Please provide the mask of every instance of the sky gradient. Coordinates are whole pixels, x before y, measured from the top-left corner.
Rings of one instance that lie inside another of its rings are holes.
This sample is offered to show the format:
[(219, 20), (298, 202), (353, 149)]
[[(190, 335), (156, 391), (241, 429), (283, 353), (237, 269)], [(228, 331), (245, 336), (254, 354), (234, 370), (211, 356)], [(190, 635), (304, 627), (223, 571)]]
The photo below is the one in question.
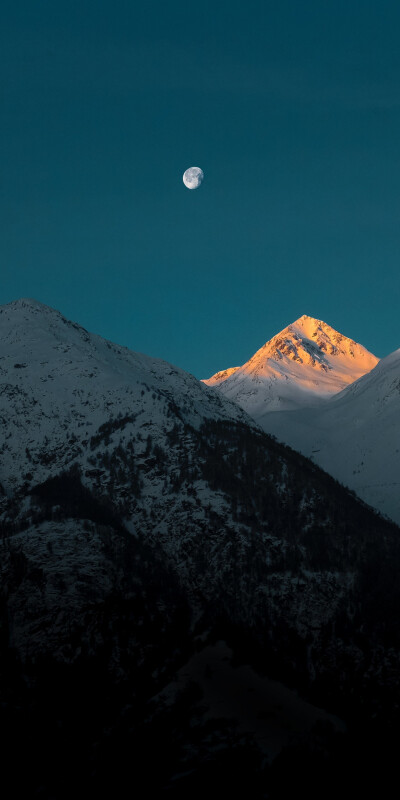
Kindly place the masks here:
[[(68, 0), (3, 0), (0, 12), (0, 253), (1, 275), (0, 305), (25, 295), (52, 306), (90, 330), (133, 349), (165, 359), (203, 378), (220, 369), (244, 363), (264, 342), (304, 313), (322, 319), (381, 357), (399, 347), (400, 181), (400, 4), (396, 1), (288, 0), (233, 2), (151, 2)], [(181, 180), (185, 168), (195, 165), (204, 169), (205, 180), (199, 190), (188, 191)]]

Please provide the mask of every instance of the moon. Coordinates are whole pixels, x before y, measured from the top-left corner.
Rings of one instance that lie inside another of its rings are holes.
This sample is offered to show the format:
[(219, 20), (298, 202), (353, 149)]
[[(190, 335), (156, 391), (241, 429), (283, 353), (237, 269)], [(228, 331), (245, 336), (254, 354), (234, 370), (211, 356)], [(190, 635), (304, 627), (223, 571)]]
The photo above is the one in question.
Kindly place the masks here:
[(189, 168), (184, 172), (183, 177), (183, 183), (187, 188), (192, 190), (198, 188), (201, 184), (204, 178), (204, 174), (201, 168), (193, 166)]

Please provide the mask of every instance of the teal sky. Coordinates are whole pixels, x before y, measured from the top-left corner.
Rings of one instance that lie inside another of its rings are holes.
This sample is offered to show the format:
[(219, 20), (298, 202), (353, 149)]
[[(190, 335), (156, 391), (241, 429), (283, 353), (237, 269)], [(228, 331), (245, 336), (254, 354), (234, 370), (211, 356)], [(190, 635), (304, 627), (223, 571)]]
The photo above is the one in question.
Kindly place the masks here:
[[(265, 341), (303, 313), (320, 318), (382, 357), (398, 347), (400, 236), (400, 3), (394, 0), (287, 0), (190, 2), (102, 0), (2, 0), (0, 14), (0, 304), (26, 295), (57, 308), (95, 333), (151, 355), (162, 357), (201, 377), (247, 360)], [(192, 164), (204, 169), (204, 182), (197, 191), (184, 188), (181, 174)]]

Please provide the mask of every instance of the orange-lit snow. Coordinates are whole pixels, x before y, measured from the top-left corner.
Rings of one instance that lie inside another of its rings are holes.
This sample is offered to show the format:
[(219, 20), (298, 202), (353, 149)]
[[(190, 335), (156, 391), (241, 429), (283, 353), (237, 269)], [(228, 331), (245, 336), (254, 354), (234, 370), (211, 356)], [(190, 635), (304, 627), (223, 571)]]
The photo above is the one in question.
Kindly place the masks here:
[(246, 364), (238, 368), (232, 368), (219, 372), (204, 382), (220, 390), (224, 395), (237, 402), (256, 418), (268, 411), (296, 408), (300, 405), (309, 405), (327, 398), (340, 391), (373, 368), (379, 360), (361, 345), (339, 333), (323, 321), (303, 315), (261, 347)]
[(212, 386), (220, 383), (225, 380), (241, 368), (239, 367), (232, 367), (216, 373), (209, 379), (202, 381), (206, 384)]

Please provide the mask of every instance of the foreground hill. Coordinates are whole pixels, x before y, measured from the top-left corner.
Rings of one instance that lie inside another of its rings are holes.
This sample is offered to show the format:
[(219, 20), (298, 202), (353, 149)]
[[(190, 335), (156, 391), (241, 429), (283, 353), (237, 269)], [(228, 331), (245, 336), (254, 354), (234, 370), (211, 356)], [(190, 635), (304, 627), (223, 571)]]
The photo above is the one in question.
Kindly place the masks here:
[[(120, 431), (130, 425), (151, 435), (153, 430), (161, 435), (162, 427), (176, 416), (198, 428), (204, 418), (250, 420), (239, 408), (212, 393), (191, 375), (163, 361), (130, 351), (87, 332), (84, 328), (66, 319), (58, 312), (34, 300), (23, 299), (0, 308), (0, 420), (4, 433), (0, 450), (0, 481), (8, 492), (16, 489), (25, 481), (26, 486), (72, 464), (78, 459), (81, 465), (90, 466), (99, 443), (115, 430)], [(110, 429), (101, 429), (102, 424), (110, 425)], [(93, 436), (99, 439), (97, 446)]]
[[(0, 606), (3, 730), (8, 743), (4, 761), (11, 766), (15, 752), (28, 768), (12, 774), (24, 790), (50, 797), (68, 797), (79, 778), (85, 791), (120, 791), (134, 769), (136, 780), (172, 797), (202, 794), (217, 775), (227, 788), (250, 788), (252, 797), (281, 797), (300, 763), (315, 776), (315, 791), (328, 762), (341, 780), (348, 758), (365, 758), (364, 728), (376, 753), (381, 733), (398, 720), (400, 644), (399, 529), (378, 517), (314, 464), (268, 437), (236, 406), (179, 369), (104, 341), (34, 301), (19, 301), (0, 309), (1, 418), (4, 442), (0, 452), (1, 508), (1, 602)], [(239, 717), (227, 707), (226, 690), (256, 696)], [(305, 707), (291, 693), (293, 686), (303, 693)], [(273, 692), (281, 698), (278, 704), (266, 700)], [(350, 731), (343, 744), (346, 723)]]

